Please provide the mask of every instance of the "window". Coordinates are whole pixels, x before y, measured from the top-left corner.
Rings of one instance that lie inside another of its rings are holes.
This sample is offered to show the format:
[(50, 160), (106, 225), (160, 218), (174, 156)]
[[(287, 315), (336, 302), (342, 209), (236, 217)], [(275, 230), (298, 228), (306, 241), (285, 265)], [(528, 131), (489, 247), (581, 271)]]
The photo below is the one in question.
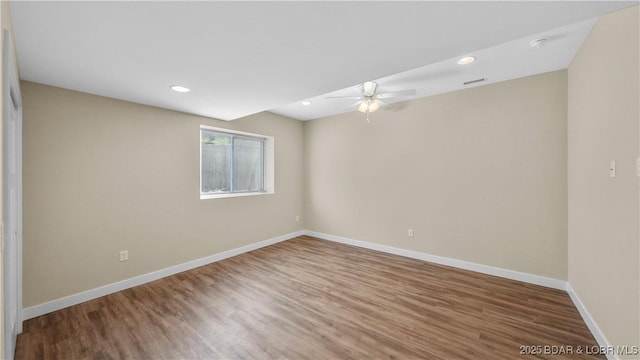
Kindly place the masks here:
[(200, 189), (201, 199), (264, 194), (273, 192), (272, 159), (273, 138), (259, 135), (201, 126), (200, 133), (200, 155), (201, 160)]

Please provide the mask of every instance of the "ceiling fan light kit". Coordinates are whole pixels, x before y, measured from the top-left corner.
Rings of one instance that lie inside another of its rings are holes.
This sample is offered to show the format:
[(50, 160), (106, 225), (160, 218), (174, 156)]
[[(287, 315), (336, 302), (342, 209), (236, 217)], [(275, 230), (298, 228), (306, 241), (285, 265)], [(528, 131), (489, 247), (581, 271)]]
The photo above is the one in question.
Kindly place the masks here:
[(363, 113), (371, 113), (377, 111), (380, 107), (380, 105), (375, 101), (377, 100), (368, 99), (365, 101), (361, 102), (359, 106), (358, 107), (358, 111), (362, 112)]
[(378, 102), (379, 100), (372, 99), (371, 97), (366, 97), (366, 99), (361, 101), (358, 107), (358, 111), (359, 111), (366, 114), (366, 119), (368, 124), (370, 122), (369, 115), (369, 114), (374, 112), (378, 110), (380, 108), (380, 104)]

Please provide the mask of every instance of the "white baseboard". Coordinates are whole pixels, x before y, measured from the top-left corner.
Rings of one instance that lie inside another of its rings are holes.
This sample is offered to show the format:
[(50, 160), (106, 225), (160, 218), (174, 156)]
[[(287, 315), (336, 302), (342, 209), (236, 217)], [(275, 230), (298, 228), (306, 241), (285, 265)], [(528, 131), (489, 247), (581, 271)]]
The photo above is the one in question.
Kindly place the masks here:
[[(572, 300), (578, 311), (600, 347), (610, 348), (611, 344), (606, 338), (603, 333), (582, 302), (577, 294), (569, 283), (567, 283), (567, 292)], [(607, 354), (607, 360), (618, 360), (620, 359), (617, 355), (613, 354)]]
[(363, 241), (306, 230), (304, 234), (322, 239), (374, 250), (392, 254), (416, 259), (477, 272), (510, 279), (562, 290), (567, 290), (567, 283), (566, 281), (525, 273), (470, 262), (409, 250)]
[(30, 307), (22, 310), (22, 320), (26, 320), (100, 297), (130, 288), (195, 268), (229, 258), (244, 253), (297, 237), (305, 234), (306, 232), (302, 230), (247, 245), (205, 257), (128, 279), (96, 288)]

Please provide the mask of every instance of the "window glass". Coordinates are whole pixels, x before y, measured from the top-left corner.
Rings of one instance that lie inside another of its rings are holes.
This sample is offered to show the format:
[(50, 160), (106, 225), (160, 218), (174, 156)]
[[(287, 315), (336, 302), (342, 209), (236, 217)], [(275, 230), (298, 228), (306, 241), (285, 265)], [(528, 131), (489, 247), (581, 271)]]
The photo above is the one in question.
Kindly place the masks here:
[(211, 194), (253, 192), (264, 192), (264, 139), (209, 130), (201, 129), (201, 194)]
[(262, 170), (263, 156), (263, 140), (257, 139), (238, 137), (234, 137), (233, 142), (233, 189), (237, 192), (254, 192), (263, 190)]

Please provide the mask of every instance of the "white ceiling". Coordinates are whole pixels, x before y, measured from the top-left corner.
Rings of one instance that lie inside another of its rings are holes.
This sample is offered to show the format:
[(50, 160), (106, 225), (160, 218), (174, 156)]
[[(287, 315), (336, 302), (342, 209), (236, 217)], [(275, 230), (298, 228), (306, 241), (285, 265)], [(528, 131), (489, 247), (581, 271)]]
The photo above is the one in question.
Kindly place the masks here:
[[(11, 2), (11, 6), (21, 79), (226, 120), (231, 120), (263, 111), (271, 111), (304, 120), (344, 112), (353, 101), (325, 100), (327, 93), (346, 95), (357, 93), (355, 85), (368, 80), (378, 80), (382, 91), (416, 88), (420, 97), (462, 88), (461, 82), (487, 76), (487, 83), (566, 68), (599, 15), (637, 4), (639, 1), (497, 2), (268, 2), (66, 2), (49, 1), (45, 2)], [(476, 55), (479, 61), (467, 67), (456, 66), (455, 59), (466, 54)], [(528, 43), (538, 37), (549, 37), (548, 46), (533, 50)], [(191, 93), (181, 94), (168, 89), (174, 83), (191, 88)], [(299, 103), (307, 98), (314, 102), (311, 106), (303, 107)]]

